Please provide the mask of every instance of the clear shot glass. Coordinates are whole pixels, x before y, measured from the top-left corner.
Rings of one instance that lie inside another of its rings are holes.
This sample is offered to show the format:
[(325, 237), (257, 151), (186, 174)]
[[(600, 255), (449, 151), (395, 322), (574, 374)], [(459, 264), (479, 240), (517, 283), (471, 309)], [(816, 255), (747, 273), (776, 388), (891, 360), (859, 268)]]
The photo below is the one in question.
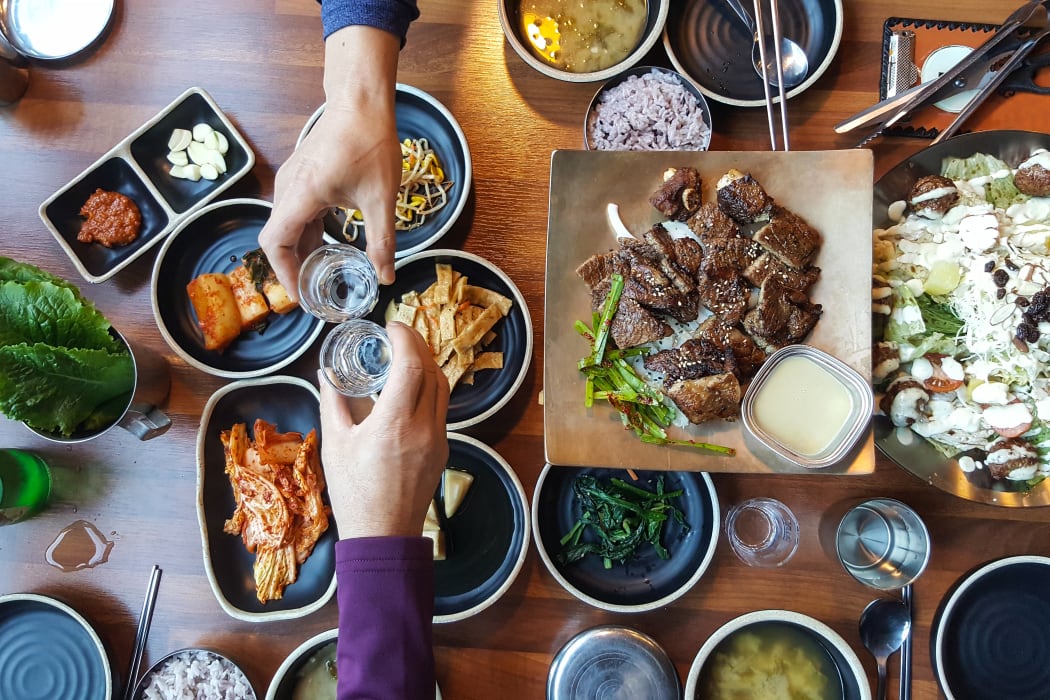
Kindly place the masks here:
[(796, 552), (799, 542), (799, 527), (797, 519), (790, 509), (780, 501), (770, 498), (754, 498), (733, 506), (726, 512), (725, 531), (732, 549), (741, 560), (750, 566), (768, 568), (781, 566), (790, 560)]
[(342, 323), (332, 330), (323, 342), (320, 353), (320, 364), (323, 376), (336, 390), (345, 395), (358, 397), (371, 395), (379, 391), (385, 384), (391, 367), (392, 350), (386, 331), (379, 325), (363, 319), (354, 319)]
[(323, 246), (313, 251), (301, 265), (299, 281), (299, 293), (301, 305), (310, 314), (327, 322), (338, 323), (363, 317), (370, 313), (377, 303), (379, 285), (376, 270), (364, 252), (350, 245), (342, 244), (332, 244)]

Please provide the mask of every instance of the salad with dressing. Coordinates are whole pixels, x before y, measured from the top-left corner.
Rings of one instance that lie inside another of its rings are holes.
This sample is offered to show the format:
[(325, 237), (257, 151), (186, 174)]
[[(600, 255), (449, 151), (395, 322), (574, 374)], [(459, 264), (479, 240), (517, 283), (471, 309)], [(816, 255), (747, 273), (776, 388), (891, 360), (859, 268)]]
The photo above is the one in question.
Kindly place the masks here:
[[(1015, 168), (987, 154), (945, 159), (940, 174), (920, 178), (905, 200), (889, 205), (890, 227), (874, 230), (873, 312), (883, 323), (882, 339), (873, 350), (873, 375), (877, 390), (884, 392), (878, 404), (894, 425), (920, 435), (945, 456), (955, 458), (964, 471), (987, 469), (991, 477), (1033, 486), (1050, 474), (1050, 259), (1050, 153), (1040, 149)], [(912, 437), (906, 430), (897, 431), (904, 441)]]

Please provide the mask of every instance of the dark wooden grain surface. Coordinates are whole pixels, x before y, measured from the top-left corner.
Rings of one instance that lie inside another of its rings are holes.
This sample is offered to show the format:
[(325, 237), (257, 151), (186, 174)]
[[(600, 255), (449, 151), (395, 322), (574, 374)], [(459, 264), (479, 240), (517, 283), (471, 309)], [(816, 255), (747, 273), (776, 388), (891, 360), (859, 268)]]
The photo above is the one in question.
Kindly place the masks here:
[[(0, 529), (0, 593), (39, 592), (69, 602), (95, 624), (122, 675), (130, 657), (137, 617), (152, 563), (164, 569), (146, 661), (185, 646), (209, 646), (226, 653), (243, 665), (261, 695), (284, 656), (309, 636), (336, 625), (335, 603), (299, 621), (257, 624), (236, 621), (222, 613), (205, 579), (195, 505), (195, 440), (203, 403), (224, 381), (188, 367), (164, 344), (150, 309), (151, 252), (105, 284), (80, 286), (123, 332), (169, 359), (173, 388), (166, 408), (175, 423), (168, 435), (144, 444), (117, 430), (87, 444), (68, 447), (45, 443), (16, 423), (0, 418), (0, 445), (33, 449), (45, 456), (55, 469), (56, 493), (52, 507), (31, 521)], [(850, 642), (874, 678), (874, 665), (860, 644), (856, 620), (874, 593), (849, 578), (821, 545), (821, 533), (846, 504), (871, 496), (895, 496), (915, 507), (930, 527), (934, 544), (929, 569), (916, 585), (915, 698), (938, 697), (928, 651), (931, 622), (938, 602), (960, 575), (984, 561), (1006, 555), (1050, 552), (1050, 509), (1007, 510), (968, 502), (935, 490), (881, 458), (874, 475), (851, 478), (717, 475), (714, 480), (723, 507), (755, 495), (774, 496), (798, 514), (803, 539), (798, 553), (784, 569), (747, 569), (721, 542), (709, 572), (692, 591), (669, 608), (637, 616), (609, 614), (580, 603), (557, 585), (532, 551), (517, 582), (499, 603), (471, 620), (435, 628), (437, 675), (445, 698), (542, 698), (551, 657), (573, 634), (599, 623), (627, 624), (649, 634), (668, 650), (683, 680), (693, 657), (709, 633), (738, 614), (767, 607), (797, 610), (826, 622)], [(318, 6), (310, 0), (186, 0), (176, 3), (119, 1), (110, 34), (96, 51), (60, 65), (33, 64), (29, 91), (16, 106), (0, 110), (0, 251), (80, 283), (79, 275), (36, 216), (39, 203), (189, 86), (204, 86), (249, 139), (259, 159), (253, 172), (226, 195), (272, 197), (273, 171), (287, 157), (305, 120), (321, 102), (322, 51)], [(541, 388), (544, 258), (550, 150), (582, 148), (582, 116), (597, 86), (556, 82), (530, 70), (503, 41), (494, 0), (419, 0), (423, 16), (413, 25), (401, 57), (399, 80), (432, 93), (449, 107), (463, 126), (474, 158), (474, 194), (461, 221), (443, 242), (491, 259), (514, 279), (528, 300), (537, 337), (532, 371), (511, 405), (472, 434), (493, 445), (517, 471), (530, 497), (543, 463)], [(877, 100), (883, 21), (892, 16), (999, 22), (1012, 10), (1014, 2), (967, 0), (882, 1), (845, 0), (845, 29), (836, 61), (807, 93), (789, 102), (794, 149), (852, 148), (858, 135), (836, 136), (833, 124)], [(45, 563), (44, 552), (61, 529), (79, 519), (90, 521), (115, 543), (106, 564), (67, 574)], [(768, 147), (764, 111), (714, 106), (714, 150), (760, 150)], [(917, 139), (876, 142), (876, 177), (925, 144)], [(290, 369), (312, 377), (316, 348)], [(647, 62), (669, 65), (659, 44)]]

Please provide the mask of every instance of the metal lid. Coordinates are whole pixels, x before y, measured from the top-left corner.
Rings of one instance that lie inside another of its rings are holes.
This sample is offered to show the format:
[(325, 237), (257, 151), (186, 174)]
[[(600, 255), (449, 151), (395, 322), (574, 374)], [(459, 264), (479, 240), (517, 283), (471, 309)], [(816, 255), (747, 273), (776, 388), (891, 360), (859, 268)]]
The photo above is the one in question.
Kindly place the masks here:
[(566, 643), (553, 659), (548, 676), (546, 700), (634, 700), (641, 697), (650, 700), (677, 700), (680, 695), (680, 687), (675, 668), (665, 651), (651, 638), (635, 630), (619, 626), (606, 625), (585, 630)]
[(91, 46), (107, 30), (114, 8), (114, 0), (51, 0), (44, 2), (37, 0), (8, 0), (0, 5), (0, 34), (18, 53), (31, 58), (51, 60), (67, 58)]

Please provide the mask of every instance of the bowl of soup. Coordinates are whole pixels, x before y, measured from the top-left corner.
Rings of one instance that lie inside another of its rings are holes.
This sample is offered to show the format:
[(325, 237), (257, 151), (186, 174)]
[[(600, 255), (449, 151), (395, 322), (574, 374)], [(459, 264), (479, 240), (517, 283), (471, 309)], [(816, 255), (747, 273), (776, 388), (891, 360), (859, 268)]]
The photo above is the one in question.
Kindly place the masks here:
[[(265, 696), (265, 700), (337, 700), (337, 681), (336, 658), (338, 629), (330, 629), (307, 639), (289, 654), (276, 671)], [(435, 684), (435, 700), (441, 700), (440, 690)]]
[(637, 64), (661, 37), (669, 8), (669, 0), (506, 0), (500, 0), (498, 7), (501, 24), (508, 43), (526, 64), (545, 75), (568, 82), (589, 82), (606, 80)]
[(699, 650), (688, 673), (684, 699), (725, 700), (734, 698), (803, 697), (818, 700), (871, 700), (871, 692), (864, 669), (857, 655), (845, 640), (828, 626), (809, 616), (786, 610), (763, 610), (746, 614), (729, 621), (713, 633)]

